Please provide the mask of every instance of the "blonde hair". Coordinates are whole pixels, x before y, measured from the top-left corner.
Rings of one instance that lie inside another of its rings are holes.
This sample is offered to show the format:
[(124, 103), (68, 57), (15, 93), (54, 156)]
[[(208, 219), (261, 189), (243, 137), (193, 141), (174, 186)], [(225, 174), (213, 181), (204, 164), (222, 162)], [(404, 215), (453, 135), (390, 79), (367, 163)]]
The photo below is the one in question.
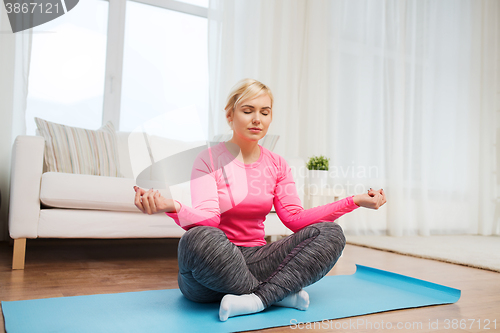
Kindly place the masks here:
[(253, 79), (247, 78), (241, 80), (233, 86), (229, 94), (225, 108), (226, 114), (226, 120), (229, 115), (236, 107), (241, 101), (254, 98), (261, 94), (262, 92), (267, 93), (271, 100), (271, 109), (273, 102), (273, 96), (271, 91), (269, 87), (262, 83)]

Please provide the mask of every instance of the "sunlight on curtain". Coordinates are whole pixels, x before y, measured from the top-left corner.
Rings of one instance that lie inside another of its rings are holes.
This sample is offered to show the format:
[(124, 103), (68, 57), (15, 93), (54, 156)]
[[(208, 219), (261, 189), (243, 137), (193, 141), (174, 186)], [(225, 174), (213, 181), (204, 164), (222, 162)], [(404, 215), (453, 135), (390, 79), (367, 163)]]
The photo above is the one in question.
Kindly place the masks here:
[(344, 188), (349, 196), (365, 192), (370, 188), (385, 190), (389, 202), (379, 210), (361, 209), (339, 220), (346, 233), (359, 234), (421, 235), (438, 234), (500, 234), (499, 219), (495, 215), (496, 194), (495, 181), (495, 136), (498, 125), (500, 79), (498, 74), (500, 47), (500, 3), (494, 0), (464, 1), (368, 1), (364, 0), (324, 1), (246, 1), (212, 0), (209, 9), (209, 53), (211, 89), (211, 131), (223, 133), (227, 126), (220, 111), (231, 86), (243, 77), (251, 77), (262, 81), (270, 86), (275, 97), (273, 120), (269, 133), (281, 135), (275, 151), (282, 156), (299, 156), (306, 159), (312, 155), (323, 154), (331, 158), (330, 185)]

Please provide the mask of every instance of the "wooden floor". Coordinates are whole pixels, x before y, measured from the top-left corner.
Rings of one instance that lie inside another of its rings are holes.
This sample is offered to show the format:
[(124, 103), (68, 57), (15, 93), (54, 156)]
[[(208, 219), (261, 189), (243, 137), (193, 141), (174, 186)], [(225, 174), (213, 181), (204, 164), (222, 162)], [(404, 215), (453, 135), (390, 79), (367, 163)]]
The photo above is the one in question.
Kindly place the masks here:
[[(177, 288), (177, 271), (176, 248), (178, 240), (174, 239), (152, 240), (28, 240), (27, 247), (26, 267), (24, 271), (11, 271), (12, 246), (7, 242), (0, 243), (0, 300), (7, 301), (55, 297)], [(500, 331), (500, 274), (495, 272), (407, 256), (347, 244), (343, 255), (329, 275), (354, 274), (356, 263), (394, 272), (460, 289), (462, 293), (461, 299), (455, 304), (434, 306), (394, 311), (350, 318), (360, 325), (346, 328), (349, 323), (349, 318), (340, 319), (323, 323), (307, 331), (318, 332), (364, 332), (387, 331), (387, 328), (377, 330), (373, 327), (386, 326), (390, 322), (394, 331), (399, 322), (407, 327), (397, 331), (418, 332), (491, 332)], [(297, 331), (298, 327), (285, 327), (267, 329), (262, 332), (288, 332)], [(465, 323), (466, 329), (454, 328), (453, 323), (461, 323)], [(3, 317), (0, 316), (1, 323), (0, 332), (4, 332)], [(419, 323), (423, 326), (419, 329), (410, 327)], [(439, 326), (429, 329), (429, 322)], [(373, 329), (364, 327), (370, 322)], [(447, 322), (451, 326), (446, 329)], [(489, 322), (488, 331), (485, 327)]]

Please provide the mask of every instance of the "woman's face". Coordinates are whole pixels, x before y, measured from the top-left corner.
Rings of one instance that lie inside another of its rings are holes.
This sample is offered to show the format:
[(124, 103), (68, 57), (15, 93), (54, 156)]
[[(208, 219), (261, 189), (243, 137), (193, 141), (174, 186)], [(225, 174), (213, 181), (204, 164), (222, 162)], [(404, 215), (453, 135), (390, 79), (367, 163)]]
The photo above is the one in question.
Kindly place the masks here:
[[(241, 139), (253, 141), (257, 141), (265, 136), (272, 120), (271, 100), (267, 93), (262, 93), (254, 98), (241, 101), (236, 107), (232, 113), (228, 116), (228, 120), (232, 122), (233, 136), (237, 136)], [(260, 129), (258, 130), (252, 130), (254, 129)]]

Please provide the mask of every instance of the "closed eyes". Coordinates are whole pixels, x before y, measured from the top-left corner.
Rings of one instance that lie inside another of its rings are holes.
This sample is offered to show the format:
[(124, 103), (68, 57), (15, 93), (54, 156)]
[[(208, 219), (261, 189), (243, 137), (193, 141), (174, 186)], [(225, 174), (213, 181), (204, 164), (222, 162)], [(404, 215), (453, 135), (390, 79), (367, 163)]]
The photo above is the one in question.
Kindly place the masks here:
[[(245, 114), (250, 114), (254, 111), (247, 112), (244, 111)], [(270, 114), (268, 113), (261, 113), (266, 116)]]

